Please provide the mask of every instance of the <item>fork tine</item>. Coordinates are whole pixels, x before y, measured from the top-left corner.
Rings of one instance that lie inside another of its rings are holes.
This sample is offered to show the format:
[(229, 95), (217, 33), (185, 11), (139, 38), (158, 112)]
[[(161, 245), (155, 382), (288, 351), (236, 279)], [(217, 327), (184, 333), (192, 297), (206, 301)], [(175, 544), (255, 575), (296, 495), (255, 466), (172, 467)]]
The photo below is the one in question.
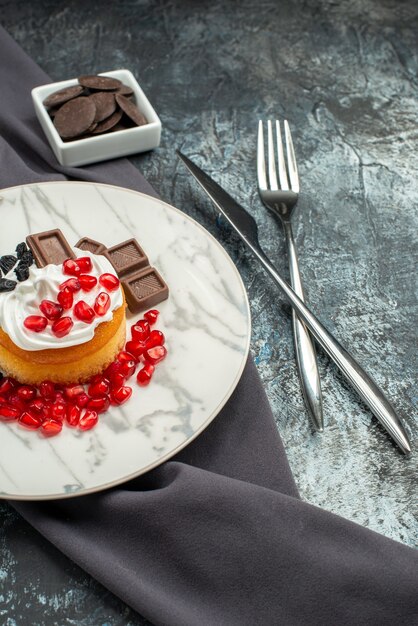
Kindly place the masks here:
[(259, 119), (258, 128), (258, 132), (257, 155), (257, 169), (258, 185), (261, 190), (267, 190), (266, 166), (265, 163), (264, 139), (263, 126), (263, 122)]
[(289, 125), (286, 119), (284, 122), (286, 145), (287, 158), (289, 175), (291, 184), (291, 190), (296, 193), (299, 193), (299, 180), (298, 173), (292, 139)]
[(280, 124), (278, 120), (276, 120), (276, 137), (277, 143), (278, 163), (279, 177), (281, 189), (285, 191), (289, 190), (289, 185), (284, 157), (283, 146), (281, 135)]
[(279, 190), (276, 172), (276, 167), (274, 149), (274, 145), (272, 128), (272, 124), (269, 119), (267, 123), (268, 145), (268, 169), (270, 188), (272, 190)]

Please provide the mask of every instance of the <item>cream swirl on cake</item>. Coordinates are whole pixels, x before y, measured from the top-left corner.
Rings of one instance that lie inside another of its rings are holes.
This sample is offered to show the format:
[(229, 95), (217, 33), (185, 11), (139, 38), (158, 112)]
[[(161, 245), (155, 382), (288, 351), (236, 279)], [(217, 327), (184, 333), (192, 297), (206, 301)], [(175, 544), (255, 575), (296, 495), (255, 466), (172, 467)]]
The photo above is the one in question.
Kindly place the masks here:
[[(15, 344), (26, 351), (35, 351), (80, 345), (93, 339), (95, 330), (99, 324), (112, 320), (114, 311), (123, 305), (123, 297), (121, 287), (109, 294), (111, 302), (108, 311), (102, 316), (97, 316), (89, 325), (74, 316), (73, 310), (64, 311), (65, 316), (71, 317), (73, 325), (69, 334), (63, 337), (56, 337), (49, 327), (37, 334), (24, 327), (24, 319), (31, 315), (39, 315), (39, 303), (43, 300), (56, 301), (59, 286), (70, 277), (63, 273), (62, 265), (55, 265), (51, 264), (44, 267), (39, 268), (31, 266), (28, 279), (18, 284), (13, 291), (0, 293), (0, 326)], [(96, 277), (106, 273), (114, 273), (114, 269), (108, 260), (103, 256), (93, 254), (87, 251), (74, 248), (76, 256), (89, 256), (93, 266), (90, 274)], [(99, 293), (104, 290), (99, 282), (89, 291), (81, 291), (74, 293), (74, 304), (81, 300), (92, 306)]]

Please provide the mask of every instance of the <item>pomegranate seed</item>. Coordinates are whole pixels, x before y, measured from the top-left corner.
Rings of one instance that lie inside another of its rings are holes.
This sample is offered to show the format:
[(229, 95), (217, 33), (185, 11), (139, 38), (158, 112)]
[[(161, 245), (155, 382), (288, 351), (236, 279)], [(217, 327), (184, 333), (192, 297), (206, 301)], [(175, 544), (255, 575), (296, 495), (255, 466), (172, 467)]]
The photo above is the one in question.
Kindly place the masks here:
[(152, 348), (145, 351), (143, 355), (146, 360), (154, 365), (158, 363), (164, 359), (167, 353), (166, 347), (162, 346), (156, 346)]
[(23, 412), (19, 419), (19, 423), (23, 426), (29, 429), (33, 429), (33, 430), (37, 429), (41, 426), (42, 422), (41, 418), (27, 411), (26, 411), (24, 412)]
[(111, 377), (113, 373), (119, 372), (121, 364), (120, 361), (116, 360), (111, 363), (110, 364), (104, 371), (103, 375), (108, 379), (111, 380)]
[(136, 368), (136, 362), (133, 358), (129, 361), (125, 361), (121, 363), (120, 373), (122, 373), (125, 378), (126, 379), (130, 378), (134, 373)]
[(149, 349), (154, 347), (157, 346), (163, 345), (165, 341), (165, 337), (163, 333), (161, 331), (157, 330), (152, 330), (148, 338), (146, 339), (145, 344), (145, 349)]
[(99, 281), (102, 286), (109, 291), (114, 291), (118, 289), (120, 284), (120, 282), (118, 278), (114, 275), (109, 273), (104, 273), (99, 277)]
[(74, 324), (71, 318), (66, 316), (61, 318), (53, 323), (51, 329), (55, 336), (60, 338), (66, 336), (70, 331)]
[(93, 410), (97, 412), (98, 413), (102, 413), (107, 411), (109, 407), (110, 403), (110, 401), (108, 397), (95, 397), (91, 399), (90, 399), (87, 405), (87, 409)]
[(67, 288), (68, 289), (73, 293), (78, 292), (81, 288), (80, 281), (76, 278), (70, 278), (65, 281), (59, 285), (59, 290), (61, 291)]
[(106, 314), (110, 306), (110, 297), (107, 293), (103, 292), (100, 292), (96, 298), (95, 301), (94, 305), (94, 309), (97, 315), (102, 316)]
[(109, 382), (104, 373), (100, 373), (91, 377), (88, 382), (90, 385), (93, 384), (100, 382), (103, 380), (106, 380), (106, 382)]
[(114, 388), (119, 388), (119, 387), (124, 385), (126, 379), (123, 373), (119, 371), (120, 372), (113, 372), (110, 377), (111, 386)]
[(0, 406), (0, 417), (4, 419), (5, 420), (9, 420), (9, 421), (17, 419), (21, 414), (21, 411), (17, 408), (11, 405), (5, 404), (1, 405)]
[(11, 379), (7, 377), (2, 380), (0, 384), (0, 395), (6, 394), (13, 390), (15, 386)]
[(63, 310), (61, 306), (57, 303), (49, 300), (42, 300), (39, 306), (39, 309), (48, 320), (56, 320), (60, 318), (62, 314)]
[(95, 317), (95, 312), (87, 303), (81, 300), (74, 305), (74, 315), (81, 321), (87, 323), (91, 323)]
[(51, 412), (52, 406), (52, 402), (48, 401), (45, 401), (42, 410), (43, 418), (46, 419), (50, 419), (52, 416)]
[(43, 412), (44, 402), (40, 399), (39, 398), (30, 402), (28, 406), (29, 409), (36, 414), (39, 414)]
[(44, 330), (48, 323), (47, 317), (35, 315), (31, 315), (26, 317), (23, 323), (26, 328), (34, 332), (40, 332)]
[(145, 348), (145, 342), (141, 341), (132, 340), (127, 342), (125, 347), (127, 351), (131, 354), (137, 359), (141, 356)]
[(78, 425), (81, 430), (88, 430), (95, 426), (98, 420), (98, 415), (96, 411), (89, 409), (87, 409), (81, 417), (79, 421)]
[(81, 288), (84, 291), (90, 291), (97, 283), (97, 278), (93, 276), (91, 276), (87, 274), (80, 274), (78, 278)]
[(85, 257), (81, 257), (76, 259), (78, 266), (79, 266), (81, 271), (87, 273), (91, 271), (92, 269), (92, 262), (90, 257), (86, 256)]
[(111, 399), (115, 404), (120, 405), (124, 403), (131, 397), (132, 393), (132, 388), (128, 386), (122, 386), (118, 389), (112, 390), (110, 395)]
[(54, 401), (57, 402), (66, 403), (66, 399), (63, 391), (59, 390), (58, 390), (55, 395), (55, 397)]
[(120, 351), (117, 357), (117, 361), (120, 361), (118, 362), (122, 363), (126, 361), (130, 361), (133, 360), (133, 355), (126, 351)]
[(144, 314), (144, 316), (145, 320), (149, 322), (150, 326), (151, 325), (155, 324), (159, 315), (159, 311), (155, 309), (153, 309), (148, 311)]
[(51, 405), (50, 414), (52, 419), (61, 420), (63, 420), (66, 414), (66, 404), (58, 401)]
[(143, 386), (147, 386), (150, 382), (155, 369), (154, 365), (150, 363), (146, 363), (143, 368), (140, 369), (137, 375), (137, 381), (139, 385)]
[(67, 408), (66, 420), (70, 426), (76, 426), (78, 425), (81, 413), (81, 408), (78, 406), (74, 404), (70, 404)]
[(63, 262), (62, 270), (63, 268), (63, 273), (69, 275), (74, 276), (78, 276), (81, 272), (81, 268), (77, 261), (72, 259), (68, 259)]
[(36, 397), (37, 392), (35, 388), (31, 386), (27, 385), (21, 385), (17, 390), (17, 394), (20, 399), (24, 402), (28, 402), (32, 400)]
[(40, 395), (45, 399), (47, 400), (51, 400), (55, 398), (56, 390), (54, 383), (53, 383), (49, 381), (44, 381), (40, 383), (39, 388)]
[(102, 379), (96, 382), (95, 382), (89, 386), (88, 390), (88, 394), (92, 397), (102, 397), (108, 394), (110, 388), (109, 384), (106, 380)]
[(77, 396), (83, 393), (84, 393), (84, 389), (83, 385), (79, 384), (72, 384), (74, 385), (69, 385), (64, 388), (64, 393), (67, 398), (71, 400), (75, 398)]
[(67, 287), (65, 287), (65, 288), (59, 291), (57, 296), (57, 300), (64, 310), (67, 310), (72, 308), (73, 304), (73, 291), (72, 291)]
[(17, 395), (10, 395), (8, 400), (9, 404), (13, 406), (22, 412), (26, 409), (26, 405), (24, 401), (16, 394)]
[(81, 408), (84, 408), (87, 404), (90, 399), (87, 393), (83, 392), (76, 396), (74, 400), (77, 406)]
[(144, 320), (139, 320), (131, 329), (131, 335), (133, 340), (140, 341), (144, 341), (149, 336), (150, 332), (150, 327), (148, 321)]
[(45, 435), (52, 436), (60, 433), (62, 429), (62, 422), (54, 420), (55, 419), (46, 419), (42, 424), (42, 429)]

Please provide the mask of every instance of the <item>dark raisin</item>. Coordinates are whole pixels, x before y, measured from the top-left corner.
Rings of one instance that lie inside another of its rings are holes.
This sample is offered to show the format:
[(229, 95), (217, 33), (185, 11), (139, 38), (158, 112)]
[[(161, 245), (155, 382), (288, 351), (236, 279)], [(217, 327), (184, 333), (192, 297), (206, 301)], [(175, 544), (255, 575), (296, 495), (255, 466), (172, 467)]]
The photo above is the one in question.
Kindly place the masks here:
[(21, 259), (22, 255), (27, 251), (27, 247), (25, 242), (20, 242), (16, 247), (16, 255), (18, 259)]
[(17, 282), (16, 281), (3, 278), (1, 278), (0, 281), (0, 292), (8, 292), (14, 290), (17, 284)]
[(17, 259), (15, 256), (11, 255), (5, 255), (0, 257), (0, 267), (5, 274), (9, 272), (15, 265), (17, 263)]
[(26, 264), (26, 265), (30, 266), (33, 262), (34, 261), (32, 252), (29, 250), (25, 250), (27, 251), (23, 252), (20, 258), (20, 260), (21, 262)]
[(29, 277), (29, 267), (25, 264), (19, 264), (15, 270), (15, 273), (18, 281), (21, 282), (27, 280)]

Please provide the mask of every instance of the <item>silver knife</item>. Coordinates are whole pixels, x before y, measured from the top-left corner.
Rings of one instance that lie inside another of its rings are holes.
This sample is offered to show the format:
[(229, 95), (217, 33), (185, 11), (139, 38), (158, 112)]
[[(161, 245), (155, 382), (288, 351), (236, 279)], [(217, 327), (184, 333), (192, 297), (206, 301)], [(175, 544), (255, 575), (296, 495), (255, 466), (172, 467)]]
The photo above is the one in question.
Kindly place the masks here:
[(409, 454), (411, 450), (410, 441), (401, 420), (381, 390), (375, 382), (322, 324), (280, 275), (270, 261), (259, 244), (257, 224), (250, 214), (210, 177), (187, 157), (177, 149), (177, 153), (197, 181), (215, 205), (224, 216), (281, 289), (298, 315), (324, 350), (336, 364), (344, 375), (404, 454)]

